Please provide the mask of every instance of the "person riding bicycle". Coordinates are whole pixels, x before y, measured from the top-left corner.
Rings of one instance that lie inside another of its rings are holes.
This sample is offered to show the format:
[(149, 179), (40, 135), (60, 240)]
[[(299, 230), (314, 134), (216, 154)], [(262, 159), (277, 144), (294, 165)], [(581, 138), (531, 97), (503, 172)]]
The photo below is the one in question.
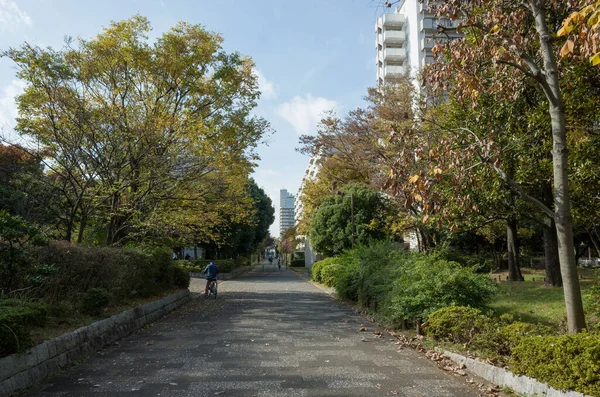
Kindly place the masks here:
[(209, 292), (209, 288), (212, 281), (216, 281), (218, 273), (219, 275), (219, 270), (218, 266), (213, 262), (215, 261), (211, 261), (206, 267), (203, 272), (203, 274), (206, 274), (206, 281), (207, 279), (205, 290), (205, 298), (208, 297)]

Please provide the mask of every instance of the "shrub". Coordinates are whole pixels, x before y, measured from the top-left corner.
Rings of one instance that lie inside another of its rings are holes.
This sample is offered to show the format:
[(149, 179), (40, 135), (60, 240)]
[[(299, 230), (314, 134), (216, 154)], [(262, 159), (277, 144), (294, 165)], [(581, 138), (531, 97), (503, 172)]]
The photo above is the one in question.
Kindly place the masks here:
[(486, 275), (476, 273), (475, 269), (463, 267), (455, 263), (439, 259), (432, 255), (420, 254), (403, 255), (404, 261), (398, 267), (393, 287), (391, 303), (387, 314), (392, 321), (405, 320), (412, 320), (416, 318), (427, 318), (429, 314), (439, 309), (450, 306), (466, 306), (478, 308), (485, 308), (497, 290), (497, 286), (493, 280)]
[(305, 265), (305, 260), (303, 259), (294, 259), (296, 260), (292, 260), (290, 266), (293, 267), (304, 267)]
[(493, 327), (491, 319), (483, 314), (479, 309), (461, 306), (452, 306), (437, 310), (429, 315), (428, 320), (428, 325), (425, 329), (427, 335), (432, 337), (436, 340), (449, 342), (466, 345), (470, 344), (476, 335), (486, 331)]
[(321, 271), (321, 280), (324, 285), (330, 287), (334, 286), (337, 273), (342, 269), (342, 265), (338, 263), (333, 263), (328, 266), (323, 267)]
[(512, 350), (511, 368), (514, 372), (532, 377), (542, 382), (546, 382), (552, 387), (563, 390), (574, 390), (592, 396), (600, 396), (600, 333), (583, 333), (572, 335), (549, 336), (541, 337), (532, 336), (523, 338)]
[(323, 269), (324, 268), (333, 264), (335, 264), (339, 263), (339, 258), (333, 257), (332, 257), (315, 262), (312, 267), (312, 280), (316, 282), (322, 282), (321, 273)]
[[(590, 288), (585, 296), (585, 300), (588, 311), (592, 314), (598, 319), (600, 319), (600, 269), (596, 270), (594, 282), (593, 286)], [(600, 322), (595, 326), (600, 329)]]
[(38, 302), (25, 302), (12, 299), (8, 300), (0, 300), (0, 356), (2, 356), (22, 351), (31, 345), (30, 331), (35, 327), (42, 327), (46, 324), (47, 314), (45, 304)]
[(106, 290), (102, 288), (93, 288), (88, 291), (83, 297), (82, 302), (82, 312), (89, 315), (96, 316), (101, 314), (102, 310), (106, 308), (109, 304), (111, 299), (110, 293)]
[(182, 268), (176, 267), (174, 267), (172, 271), (173, 271), (173, 283), (176, 287), (183, 288), (188, 288), (190, 283), (190, 277), (189, 272)]
[(542, 336), (548, 336), (554, 333), (553, 329), (547, 326), (540, 324), (536, 324), (521, 322), (513, 322), (515, 323), (507, 324), (500, 328), (500, 335), (502, 342), (500, 353), (504, 355), (511, 355), (513, 348), (519, 344), (523, 338), (529, 337)]

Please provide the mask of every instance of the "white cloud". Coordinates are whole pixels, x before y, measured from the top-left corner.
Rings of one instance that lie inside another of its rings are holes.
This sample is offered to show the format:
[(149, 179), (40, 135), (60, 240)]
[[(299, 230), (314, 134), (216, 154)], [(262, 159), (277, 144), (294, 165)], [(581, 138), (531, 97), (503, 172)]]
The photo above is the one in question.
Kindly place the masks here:
[(15, 101), (15, 97), (23, 92), (25, 86), (25, 82), (21, 80), (13, 79), (9, 85), (4, 88), (0, 97), (0, 135), (4, 135), (5, 138), (10, 137), (16, 124), (17, 108)]
[(267, 100), (276, 99), (277, 93), (279, 87), (272, 82), (267, 79), (259, 70), (255, 69), (254, 71), (258, 78), (259, 89), (261, 92), (261, 98)]
[(339, 105), (336, 101), (320, 97), (314, 97), (310, 94), (306, 94), (304, 97), (296, 96), (289, 101), (281, 104), (277, 108), (277, 113), (292, 125), (298, 134), (311, 134), (316, 132), (317, 125), (323, 117), (326, 111), (338, 109)]
[(31, 17), (27, 13), (23, 11), (19, 8), (14, 0), (0, 0), (0, 31), (12, 31), (23, 25), (30, 27), (33, 23)]

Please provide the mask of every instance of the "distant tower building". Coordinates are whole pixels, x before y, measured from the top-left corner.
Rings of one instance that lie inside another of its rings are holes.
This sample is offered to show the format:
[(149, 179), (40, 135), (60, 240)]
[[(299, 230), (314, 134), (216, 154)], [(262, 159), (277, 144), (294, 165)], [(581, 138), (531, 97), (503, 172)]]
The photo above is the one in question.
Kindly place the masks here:
[(282, 235), (286, 230), (295, 226), (294, 207), (294, 196), (285, 189), (280, 189), (280, 220), (279, 218), (280, 225), (280, 235)]

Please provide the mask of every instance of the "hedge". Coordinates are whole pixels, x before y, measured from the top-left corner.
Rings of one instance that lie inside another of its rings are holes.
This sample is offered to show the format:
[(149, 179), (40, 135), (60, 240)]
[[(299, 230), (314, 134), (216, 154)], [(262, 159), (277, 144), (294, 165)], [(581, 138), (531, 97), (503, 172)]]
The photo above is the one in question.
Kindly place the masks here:
[(321, 260), (318, 261), (313, 264), (312, 269), (312, 280), (318, 282), (322, 282), (321, 275), (322, 269), (326, 267), (334, 264), (338, 264), (341, 260), (339, 258), (333, 257), (334, 258), (329, 258)]
[(592, 396), (600, 396), (600, 333), (584, 333), (568, 335), (523, 338), (513, 349), (510, 364), (513, 371), (519, 374), (524, 374), (546, 383), (555, 388), (562, 390), (574, 390)]
[(574, 390), (592, 396), (600, 396), (600, 333), (591, 333), (585, 332), (574, 335), (555, 335), (551, 328), (540, 324), (533, 324), (514, 321), (508, 316), (497, 317), (484, 315), (480, 310), (468, 307), (448, 307), (434, 312), (429, 316), (425, 330), (427, 335), (438, 341), (460, 344), (464, 348), (478, 351), (507, 363), (511, 371), (531, 377), (560, 390)]
[(41, 327), (45, 325), (47, 316), (47, 311), (45, 305), (40, 302), (23, 302), (11, 299), (12, 300), (0, 300), (0, 357), (21, 351), (30, 346), (31, 342), (30, 332), (35, 327)]

